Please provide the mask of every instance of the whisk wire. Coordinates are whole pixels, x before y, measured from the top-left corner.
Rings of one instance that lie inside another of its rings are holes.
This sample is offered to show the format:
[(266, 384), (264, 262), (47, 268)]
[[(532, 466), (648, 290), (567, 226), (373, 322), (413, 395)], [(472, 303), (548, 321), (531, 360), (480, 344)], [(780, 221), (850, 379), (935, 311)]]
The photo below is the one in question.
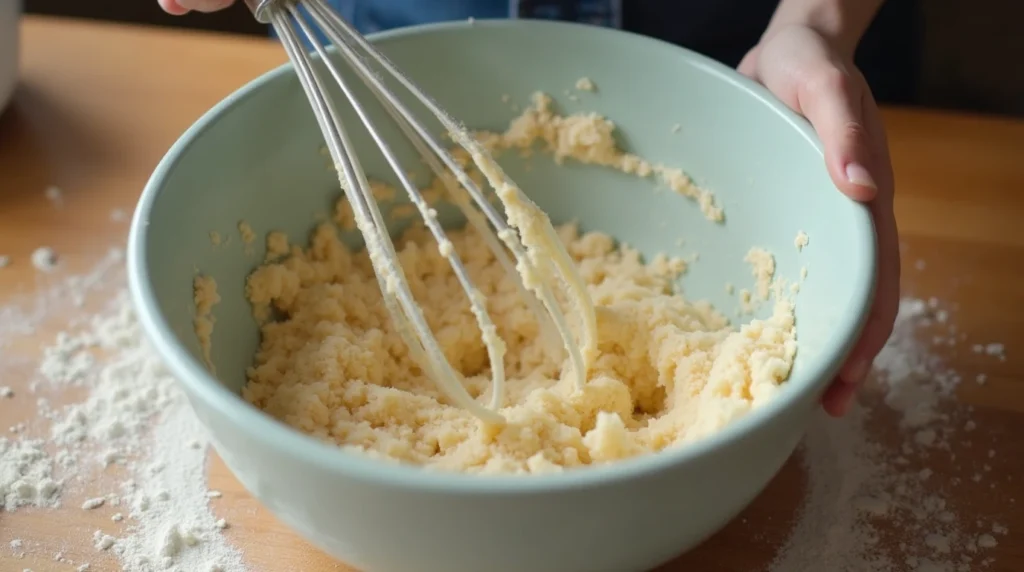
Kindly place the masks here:
[[(475, 161), (488, 163), (484, 173), (494, 188), (509, 181), (499, 165), (489, 160), (478, 142), (474, 139), (432, 99), (340, 16), (319, 0), (305, 0), (304, 4), (318, 22), (325, 33), (334, 37), (339, 50), (343, 50), (348, 62), (373, 86), (375, 91), (413, 127), (419, 136), (446, 165), (484, 213), (499, 237), (512, 252), (527, 279), (538, 274), (538, 266), (552, 265), (558, 272), (560, 281), (577, 301), (582, 318), (580, 339), (576, 339), (558, 302), (546, 279), (529, 280), (546, 308), (570, 354), (578, 388), (582, 390), (586, 377), (586, 362), (580, 351), (581, 345), (587, 353), (592, 352), (595, 342), (591, 333), (596, 331), (596, 316), (586, 287), (565, 250), (560, 248), (548, 248), (548, 245), (561, 243), (545, 216), (517, 187), (510, 187), (514, 200), (529, 207), (545, 224), (536, 226), (545, 237), (535, 245), (551, 256), (549, 260), (530, 261), (522, 245), (514, 239), (516, 235), (474, 182), (444, 147), (437, 142), (396, 96), (385, 88), (379, 76), (367, 68), (361, 57), (352, 50), (353, 44), (370, 56), (436, 116), (455, 141), (472, 154)], [(527, 240), (521, 231), (519, 240)]]
[[(550, 343), (554, 340), (553, 326), (569, 355), (577, 389), (582, 389), (587, 376), (586, 364), (595, 347), (596, 315), (586, 287), (545, 214), (516, 187), (476, 140), (322, 0), (245, 0), (257, 19), (272, 24), (290, 58), (313, 110), (339, 174), (367, 249), (387, 309), (410, 354), (452, 402), (487, 422), (502, 423), (505, 419), (498, 413), (505, 395), (504, 343), (488, 313), (484, 296), (475, 286), (437, 219), (437, 212), (428, 204), (370, 118), (306, 17), (306, 13), (352, 68), (441, 181), (452, 200), (481, 235), (500, 263), (512, 274), (526, 302), (537, 317), (542, 337)], [(483, 335), (492, 371), (492, 392), (490, 410), (469, 395), (461, 378), (446, 358), (412, 294), (369, 183), (327, 89), (307, 50), (303, 47), (292, 21), (297, 25), (362, 122), (431, 232), (469, 299), (470, 306)], [(505, 220), (455, 158), (444, 148), (385, 85), (379, 74), (368, 65), (362, 54), (368, 55), (435, 115), (454, 141), (466, 150), (507, 209)], [(579, 335), (575, 335), (549, 283), (557, 280), (579, 311)], [(538, 300), (548, 312), (539, 311)], [(505, 249), (512, 252), (514, 266)]]
[[(472, 311), (484, 336), (492, 371), (492, 409), (500, 408), (503, 401), (505, 376), (504, 365), (505, 344), (497, 334), (497, 330), (486, 309), (486, 303), (473, 284), (458, 254), (453, 248), (437, 220), (437, 213), (427, 203), (418, 189), (412, 182), (388, 144), (377, 129), (372, 128), (372, 123), (365, 110), (333, 63), (321, 42), (316, 39), (312, 30), (294, 7), (289, 7), (289, 12), (310, 39), (315, 51), (320, 55), (323, 64), (342, 88), (345, 95), (396, 175), (411, 201), (419, 210), (428, 228), (437, 242), (441, 253), (450, 263), (457, 278), (469, 297)], [(337, 49), (348, 49), (325, 27), (325, 35), (334, 42)], [(318, 20), (317, 15), (311, 12), (314, 20)]]
[[(371, 70), (351, 44), (337, 33), (330, 18), (333, 13), (318, 5), (310, 10), (311, 15), (337, 49), (352, 61), (353, 67), (377, 98), (437, 178), (441, 181), (454, 205), (458, 208), (483, 239), (496, 258), (510, 276), (514, 277), (517, 288), (532, 314), (537, 317), (542, 337), (545, 341), (544, 347), (561, 353), (562, 348), (557, 339), (557, 333), (551, 329), (553, 324), (538, 305), (536, 296), (527, 291), (505, 249), (480, 213), (480, 209), (474, 206), (466, 195), (484, 197), (473, 181), (469, 180), (470, 191), (456, 185), (451, 175), (438, 161), (438, 156), (445, 157), (452, 172), (461, 170), (449, 153), (433, 139), (428, 132), (405, 107), (400, 105), (383, 86), (380, 77)], [(323, 59), (327, 57), (322, 50), (317, 50)], [(441, 241), (445, 237), (435, 234), (435, 238)], [(332, 64), (331, 73), (336, 73), (336, 68)], [(412, 188), (402, 180), (407, 190)]]
[[(283, 11), (270, 11), (270, 17), (294, 63), (304, 89), (313, 107), (333, 160), (346, 183), (346, 193), (352, 206), (357, 225), (363, 235), (385, 302), (395, 324), (415, 359), (419, 358), (426, 373), (438, 382), (451, 401), (482, 419), (494, 423), (503, 423), (503, 416), (477, 403), (459, 381), (459, 377), (445, 357), (423, 316), (421, 310), (412, 295), (378, 207), (369, 192), (369, 185), (359, 162), (351, 150), (352, 144), (322, 80), (313, 67), (308, 54), (299, 46), (289, 15), (306, 33), (309, 29), (302, 16), (291, 4)], [(361, 108), (343, 80), (339, 85), (356, 108)], [(413, 337), (408, 331), (410, 325), (419, 338)], [(306, 34), (312, 43), (318, 44), (314, 36)], [(324, 63), (330, 67), (330, 61), (325, 59)]]

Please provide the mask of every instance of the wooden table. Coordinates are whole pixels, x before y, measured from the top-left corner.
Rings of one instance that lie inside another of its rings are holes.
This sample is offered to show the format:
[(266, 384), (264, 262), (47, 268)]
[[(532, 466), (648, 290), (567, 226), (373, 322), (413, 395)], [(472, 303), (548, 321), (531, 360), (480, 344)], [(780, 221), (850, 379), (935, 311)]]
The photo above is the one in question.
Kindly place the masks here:
[[(34, 248), (46, 243), (61, 253), (70, 272), (88, 268), (125, 235), (127, 226), (110, 223), (109, 214), (116, 207), (130, 211), (154, 165), (179, 134), (206, 109), (243, 83), (285, 60), (281, 49), (269, 41), (27, 17), (23, 27), (23, 80), (12, 107), (0, 119), (0, 255), (10, 255), (16, 264), (0, 271), (0, 305), (37, 287), (37, 277), (28, 259)], [(1017, 475), (1024, 472), (1024, 351), (1024, 123), (919, 111), (887, 110), (885, 114), (898, 181), (897, 209), (905, 248), (904, 289), (918, 297), (936, 296), (956, 304), (959, 327), (974, 338), (1005, 343), (1008, 360), (997, 363), (966, 350), (949, 356), (952, 365), (971, 380), (984, 364), (990, 380), (984, 385), (963, 383), (959, 399), (975, 406), (977, 423), (1004, 442), (995, 470)], [(763, 566), (788, 532), (787, 522), (802, 497), (800, 466), (791, 463), (741, 520), (665, 570), (744, 571)], [(310, 572), (346, 569), (304, 542), (264, 512), (216, 458), (210, 468), (211, 486), (224, 492), (237, 517), (227, 533), (257, 571), (300, 570)], [(84, 544), (98, 517), (75, 510), (0, 513), (0, 541), (15, 537), (59, 545), (64, 538), (66, 552), (88, 561), (92, 549)], [(1024, 571), (1024, 544), (1017, 535), (1024, 527), (1024, 515), (1010, 513), (982, 489), (963, 487), (947, 493), (963, 506), (1000, 517), (1012, 532), (990, 553), (997, 559), (988, 571)], [(64, 208), (54, 210), (43, 194), (50, 184), (65, 191)], [(0, 546), (0, 570), (22, 570), (26, 565)], [(0, 402), (0, 426), (5, 427), (21, 413)], [(42, 560), (33, 564), (34, 571), (67, 570), (68, 566)], [(1023, 477), (1013, 483), (1024, 506)], [(3, 379), (17, 390), (25, 380)], [(916, 258), (928, 261), (924, 270), (915, 269)], [(762, 539), (754, 543), (749, 537), (756, 528)], [(83, 546), (76, 546), (70, 537), (81, 537)]]

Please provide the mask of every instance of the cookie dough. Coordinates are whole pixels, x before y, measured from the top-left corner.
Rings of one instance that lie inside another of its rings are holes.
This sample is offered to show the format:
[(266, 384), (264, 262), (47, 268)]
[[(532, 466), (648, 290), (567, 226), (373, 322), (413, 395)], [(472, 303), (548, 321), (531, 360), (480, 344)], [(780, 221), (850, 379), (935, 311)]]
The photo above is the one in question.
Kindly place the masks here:
[[(261, 342), (242, 394), (247, 401), (296, 429), (343, 448), (382, 459), (434, 469), (487, 474), (553, 472), (648, 454), (705, 437), (772, 399), (788, 376), (797, 350), (792, 303), (777, 294), (771, 316), (736, 327), (706, 302), (688, 300), (674, 288), (675, 278), (686, 269), (683, 261), (662, 256), (645, 263), (639, 253), (600, 233), (580, 234), (572, 224), (558, 227), (559, 238), (576, 265), (597, 312), (597, 337), (586, 386), (578, 390), (567, 361), (546, 351), (536, 319), (526, 305), (514, 280), (472, 228), (447, 233), (485, 302), (506, 350), (504, 365), (507, 376), (502, 425), (483, 423), (466, 410), (452, 405), (416, 364), (399, 334), (394, 331), (367, 253), (351, 251), (339, 240), (335, 226), (324, 223), (317, 228), (307, 249), (293, 247), (288, 255), (268, 261), (249, 277), (246, 292), (256, 316), (263, 321)], [(463, 376), (466, 389), (480, 402), (490, 401), (490, 369), (487, 350), (468, 299), (434, 240), (421, 224), (414, 224), (394, 245), (414, 296), (451, 365)], [(673, 189), (697, 201), (709, 220), (723, 220), (712, 194), (694, 185), (680, 170), (653, 164), (615, 148), (612, 122), (591, 113), (565, 117), (553, 113), (548, 96), (537, 95), (532, 106), (502, 134), (477, 134), (482, 144), (492, 151), (534, 149), (538, 142), (559, 161), (568, 159), (615, 168), (644, 177), (657, 176)], [(767, 252), (757, 251), (758, 282), (770, 279)], [(349, 215), (342, 200), (337, 215)]]

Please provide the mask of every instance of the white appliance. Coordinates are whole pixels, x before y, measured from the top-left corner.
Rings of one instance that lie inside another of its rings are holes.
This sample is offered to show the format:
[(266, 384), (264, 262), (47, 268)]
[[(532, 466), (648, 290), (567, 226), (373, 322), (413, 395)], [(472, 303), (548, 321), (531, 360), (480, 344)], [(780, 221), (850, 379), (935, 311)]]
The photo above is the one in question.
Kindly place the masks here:
[(0, 112), (4, 109), (10, 101), (18, 81), (19, 61), (19, 46), (20, 42), (19, 23), (22, 10), (22, 0), (0, 0)]

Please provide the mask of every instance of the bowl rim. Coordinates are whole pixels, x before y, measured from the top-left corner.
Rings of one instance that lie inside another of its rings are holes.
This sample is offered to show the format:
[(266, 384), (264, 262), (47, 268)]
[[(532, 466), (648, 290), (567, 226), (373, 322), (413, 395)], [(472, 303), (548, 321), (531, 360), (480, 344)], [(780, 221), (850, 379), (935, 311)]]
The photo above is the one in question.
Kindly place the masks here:
[[(812, 392), (820, 395), (827, 381), (833, 378), (865, 325), (874, 295), (877, 256), (873, 221), (866, 206), (850, 200), (860, 231), (850, 238), (863, 244), (862, 268), (854, 268), (854, 275), (862, 278), (855, 287), (852, 299), (840, 315), (830, 343), (808, 363), (803, 383), (742, 416), (714, 434), (684, 445), (603, 465), (583, 467), (559, 473), (528, 475), (483, 475), (431, 470), (420, 466), (391, 463), (326, 444), (287, 425), (258, 410), (222, 384), (180, 343), (162, 314), (152, 288), (146, 247), (149, 237), (147, 231), (153, 204), (186, 149), (221, 117), (264, 85), (292, 72), (289, 63), (285, 63), (253, 79), (211, 107), (182, 134), (159, 162), (142, 192), (131, 223), (126, 255), (130, 295), (143, 330), (180, 384), (213, 411), (239, 426), (279, 453), (349, 478), (409, 489), (465, 494), (527, 494), (593, 487), (648, 476), (714, 453), (724, 445), (746, 438)], [(553, 27), (585, 33), (632, 36), (629, 41), (654, 45), (654, 49), (676, 49), (681, 61), (749, 93), (795, 128), (823, 158), (822, 144), (808, 122), (777, 99), (766, 88), (729, 67), (697, 52), (632, 32), (558, 21), (502, 19), (427, 23), (368, 35), (374, 43), (409, 37), (451, 32), (476, 27), (535, 29)]]

